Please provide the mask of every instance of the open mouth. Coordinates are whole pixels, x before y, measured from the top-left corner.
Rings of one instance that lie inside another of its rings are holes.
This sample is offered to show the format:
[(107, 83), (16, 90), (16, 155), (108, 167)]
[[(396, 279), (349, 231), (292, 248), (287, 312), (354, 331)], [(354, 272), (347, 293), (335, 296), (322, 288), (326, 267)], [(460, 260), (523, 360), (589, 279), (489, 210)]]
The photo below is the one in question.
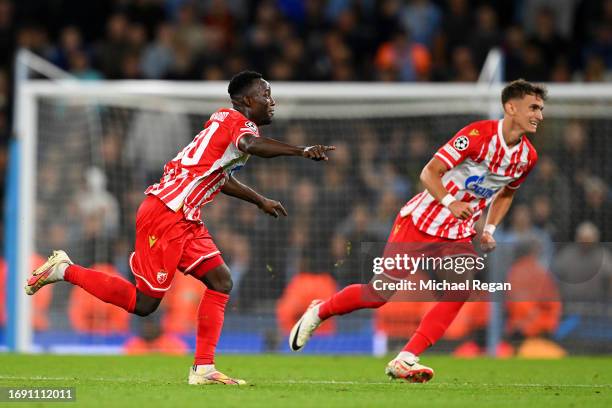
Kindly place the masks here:
[(539, 122), (537, 121), (529, 121), (529, 124), (536, 129), (537, 129), (537, 128), (539, 124)]

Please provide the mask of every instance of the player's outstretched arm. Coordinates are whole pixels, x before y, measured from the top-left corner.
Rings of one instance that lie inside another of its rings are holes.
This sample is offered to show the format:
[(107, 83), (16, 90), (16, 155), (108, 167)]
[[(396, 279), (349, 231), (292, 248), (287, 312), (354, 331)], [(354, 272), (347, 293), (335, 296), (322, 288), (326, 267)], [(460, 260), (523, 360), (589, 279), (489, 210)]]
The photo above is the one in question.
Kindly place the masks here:
[(420, 179), (424, 186), (435, 199), (447, 207), (456, 218), (467, 219), (471, 217), (474, 211), (468, 203), (456, 200), (451, 196), (444, 186), (441, 179), (447, 170), (447, 166), (442, 161), (435, 157), (434, 156), (423, 169), (420, 175)]
[(246, 153), (265, 158), (281, 156), (299, 156), (317, 161), (328, 160), (326, 153), (331, 150), (335, 150), (335, 146), (314, 145), (305, 147), (299, 146), (295, 146), (272, 139), (263, 137), (257, 137), (253, 135), (244, 135), (238, 143), (239, 149)]
[(280, 202), (266, 198), (251, 188), (243, 184), (232, 176), (230, 176), (229, 180), (224, 184), (221, 190), (224, 194), (238, 198), (256, 205), (263, 211), (268, 214), (276, 218), (280, 215), (288, 216), (287, 212)]

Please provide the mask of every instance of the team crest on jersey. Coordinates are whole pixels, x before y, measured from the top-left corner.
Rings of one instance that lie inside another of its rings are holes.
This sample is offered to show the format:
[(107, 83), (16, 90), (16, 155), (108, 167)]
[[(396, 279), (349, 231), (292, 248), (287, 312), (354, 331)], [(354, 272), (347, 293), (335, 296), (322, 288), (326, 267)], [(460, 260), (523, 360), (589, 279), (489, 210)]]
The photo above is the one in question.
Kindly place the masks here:
[(457, 151), (463, 151), (468, 148), (469, 144), (469, 140), (468, 137), (464, 136), (460, 136), (454, 141), (453, 145)]
[(163, 284), (166, 280), (168, 276), (168, 274), (167, 272), (162, 270), (157, 273), (157, 280), (159, 284)]
[(257, 127), (253, 122), (249, 121), (248, 120), (245, 124), (245, 126), (246, 126), (254, 132), (256, 133), (258, 132), (258, 128)]
[(469, 136), (479, 136), (479, 130), (477, 129), (473, 129), (469, 132)]

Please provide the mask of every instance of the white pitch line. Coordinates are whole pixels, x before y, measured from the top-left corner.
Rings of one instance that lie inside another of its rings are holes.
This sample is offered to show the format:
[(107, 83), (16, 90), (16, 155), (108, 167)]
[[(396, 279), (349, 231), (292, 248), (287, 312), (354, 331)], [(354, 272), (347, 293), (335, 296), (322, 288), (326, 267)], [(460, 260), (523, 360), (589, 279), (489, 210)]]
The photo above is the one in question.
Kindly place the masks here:
[[(556, 388), (612, 388), (612, 384), (549, 384), (527, 383), (469, 383), (433, 382), (428, 384), (417, 384), (413, 386), (432, 387), (464, 387), (474, 385), (488, 387), (504, 387), (527, 388), (543, 388), (547, 387)], [(120, 382), (133, 383), (150, 382), (150, 380), (139, 381), (132, 378), (113, 377), (113, 378), (96, 377), (88, 378), (62, 377), (30, 376), (4, 376), (0, 375), (0, 380), (27, 380), (70, 381), (78, 380), (106, 382)], [(308, 380), (281, 380), (277, 381), (265, 381), (260, 384), (310, 385), (385, 385), (397, 383), (401, 383), (401, 381), (382, 381), (378, 382), (364, 381)], [(158, 380), (159, 382), (170, 383), (183, 383), (177, 382)]]

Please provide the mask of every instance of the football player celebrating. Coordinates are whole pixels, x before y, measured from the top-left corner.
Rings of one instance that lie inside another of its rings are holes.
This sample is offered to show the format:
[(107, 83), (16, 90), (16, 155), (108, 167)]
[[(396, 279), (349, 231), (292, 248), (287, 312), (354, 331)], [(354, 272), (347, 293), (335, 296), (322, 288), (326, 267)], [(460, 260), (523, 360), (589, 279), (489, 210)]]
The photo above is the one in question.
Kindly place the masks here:
[[(426, 189), (406, 203), (396, 218), (385, 252), (396, 243), (454, 244), (463, 249), (470, 245), (475, 234), (474, 225), (489, 204), (486, 222), (480, 241), (484, 250), (495, 249), (494, 231), (509, 209), (516, 191), (537, 162), (537, 153), (525, 135), (534, 134), (542, 121), (546, 89), (523, 80), (515, 80), (502, 89), (501, 100), (504, 111), (503, 119), (479, 121), (466, 126), (438, 150), (421, 172), (420, 179)], [(426, 313), (416, 331), (400, 353), (386, 366), (386, 373), (393, 378), (400, 378), (412, 382), (427, 382), (433, 377), (434, 371), (418, 362), (418, 356), (439, 340), (457, 315), (466, 298), (449, 296), (437, 303)], [(388, 293), (376, 292), (371, 285), (354, 284), (346, 287), (324, 302), (315, 301), (294, 326), (289, 336), (289, 346), (294, 352), (303, 348), (321, 322), (333, 316), (346, 314), (364, 308), (377, 308), (385, 304), (389, 297)]]
[(205, 284), (207, 289), (199, 305), (197, 322), (195, 361), (189, 372), (188, 384), (245, 384), (243, 380), (230, 378), (215, 369), (214, 355), (223, 324), (225, 308), (232, 288), (230, 272), (206, 227), (201, 220), (201, 207), (213, 200), (219, 192), (253, 203), (265, 213), (275, 217), (288, 215), (281, 203), (263, 196), (237, 180), (234, 175), (247, 161), (251, 155), (267, 158), (278, 156), (297, 156), (317, 161), (328, 160), (326, 153), (336, 148), (332, 146), (315, 145), (307, 147), (298, 147), (260, 136), (258, 127), (272, 123), (275, 104), (269, 83), (258, 72), (244, 71), (231, 78), (228, 89), (233, 108), (223, 108), (213, 113), (202, 131), (164, 167), (164, 172), (160, 182), (145, 189), (146, 196), (137, 212), (135, 250), (128, 261), (136, 282), (135, 286), (122, 277), (90, 269), (74, 264), (64, 251), (54, 251), (48, 261), (35, 270), (25, 285), (26, 294), (32, 295), (44, 285), (63, 280), (79, 286), (102, 301), (113, 304), (139, 316), (147, 316), (156, 310), (166, 292), (170, 287), (176, 270), (191, 276)]

